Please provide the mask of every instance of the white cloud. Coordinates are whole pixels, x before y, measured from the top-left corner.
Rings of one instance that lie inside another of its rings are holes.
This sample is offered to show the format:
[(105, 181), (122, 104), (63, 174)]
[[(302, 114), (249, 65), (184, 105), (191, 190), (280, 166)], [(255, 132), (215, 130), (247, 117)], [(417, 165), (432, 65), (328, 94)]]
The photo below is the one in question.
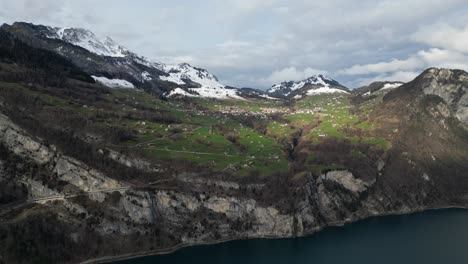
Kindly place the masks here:
[(373, 64), (359, 65), (355, 65), (351, 67), (344, 70), (340, 71), (341, 74), (352, 75), (366, 74), (373, 73), (384, 73), (388, 72), (406, 70), (410, 70), (422, 67), (424, 65), (420, 58), (416, 57), (410, 57), (410, 58), (403, 60), (394, 59), (388, 62), (381, 62)]
[(427, 51), (422, 51), (418, 52), (418, 56), (425, 62), (425, 66), (430, 67), (454, 68), (466, 70), (468, 69), (468, 56), (460, 52), (455, 51), (433, 48)]
[(412, 80), (420, 74), (420, 72), (418, 71), (399, 71), (395, 72), (386, 74), (381, 74), (371, 77), (365, 77), (356, 79), (351, 82), (352, 87), (361, 87), (367, 85), (368, 85), (373, 82), (382, 81), (395, 81), (408, 82)]
[(398, 72), (417, 72), (428, 66), (437, 66), (464, 68), (468, 49), (468, 20), (465, 15), (468, 11), (468, 3), (464, 0), (366, 0), (358, 1), (338, 0), (316, 1), (294, 0), (246, 0), (166, 1), (162, 0), (142, 1), (82, 0), (78, 1), (64, 0), (1, 0), (0, 21), (10, 23), (16, 20), (59, 26), (85, 27), (101, 35), (110, 35), (118, 42), (132, 50), (151, 59), (168, 63), (188, 62), (195, 66), (205, 68), (231, 85), (267, 88), (274, 82), (308, 77), (307, 69), (323, 69), (338, 77), (338, 81), (349, 86), (361, 79), (382, 76), (387, 77)]
[(161, 60), (165, 63), (170, 64), (174, 64), (187, 63), (191, 64), (197, 61), (198, 60), (194, 57), (189, 55), (185, 56), (182, 56), (166, 57), (161, 58)]
[(218, 44), (216, 46), (223, 49), (230, 50), (250, 47), (251, 45), (249, 42), (241, 41), (228, 40), (228, 41)]
[[(266, 8), (271, 6), (275, 4), (276, 0), (225, 0), (224, 3), (228, 3), (232, 9), (233, 8), (240, 10), (244, 12), (252, 12), (262, 8)], [(231, 12), (234, 10), (230, 9), (229, 11)]]
[(431, 46), (446, 49), (453, 50), (461, 52), (468, 52), (468, 26), (466, 26), (459, 28), (444, 23), (442, 24), (431, 25), (420, 28), (417, 32), (412, 35), (412, 39), (419, 42), (427, 44)]
[(10, 22), (16, 21), (16, 19), (28, 20), (38, 18), (50, 18), (60, 14), (66, 4), (59, 0), (46, 0), (42, 1), (26, 0), (18, 0), (14, 1), (2, 1), (2, 9), (7, 12), (3, 13), (7, 16), (2, 18), (7, 20)]
[(340, 74), (347, 75), (360, 76), (364, 75), (364, 77), (359, 77), (350, 83), (359, 86), (366, 85), (374, 81), (403, 81), (405, 82), (414, 79), (423, 69), (431, 67), (452, 68), (466, 70), (468, 70), (468, 56), (460, 52), (456, 51), (434, 48), (427, 50), (422, 50), (404, 60), (392, 60), (388, 62), (382, 62), (373, 64), (361, 65), (355, 65), (349, 68), (339, 71)]

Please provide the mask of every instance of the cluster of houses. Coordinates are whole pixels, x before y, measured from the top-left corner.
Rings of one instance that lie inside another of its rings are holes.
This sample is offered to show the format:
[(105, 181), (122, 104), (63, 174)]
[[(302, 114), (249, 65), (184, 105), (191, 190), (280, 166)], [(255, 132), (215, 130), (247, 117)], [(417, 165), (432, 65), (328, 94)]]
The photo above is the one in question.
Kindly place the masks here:
[[(314, 115), (323, 112), (323, 108), (317, 107), (310, 109), (301, 109), (279, 108), (260, 108), (260, 111), (251, 111), (239, 108), (235, 106), (230, 106), (218, 111), (218, 113), (227, 115), (244, 116), (249, 116), (266, 117), (266, 115), (279, 114), (291, 115), (294, 114), (309, 114)], [(207, 112), (211, 114), (214, 112)]]

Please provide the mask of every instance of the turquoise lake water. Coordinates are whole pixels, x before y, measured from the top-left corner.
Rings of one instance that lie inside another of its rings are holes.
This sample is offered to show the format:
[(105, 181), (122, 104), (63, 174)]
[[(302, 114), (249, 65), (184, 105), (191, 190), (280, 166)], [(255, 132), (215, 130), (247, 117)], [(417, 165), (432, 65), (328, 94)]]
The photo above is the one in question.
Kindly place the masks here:
[(121, 262), (117, 264), (142, 264), (165, 263), (171, 264), (188, 263), (266, 264), (287, 263), (336, 264), (340, 263), (353, 264), (396, 264), (405, 263), (417, 264), (421, 263), (432, 264), (463, 264), (468, 263), (468, 210), (456, 209), (440, 210), (401, 216), (376, 217), (340, 227), (332, 227), (305, 238), (268, 240), (264, 239), (236, 241), (206, 246), (189, 247), (168, 255), (144, 257)]

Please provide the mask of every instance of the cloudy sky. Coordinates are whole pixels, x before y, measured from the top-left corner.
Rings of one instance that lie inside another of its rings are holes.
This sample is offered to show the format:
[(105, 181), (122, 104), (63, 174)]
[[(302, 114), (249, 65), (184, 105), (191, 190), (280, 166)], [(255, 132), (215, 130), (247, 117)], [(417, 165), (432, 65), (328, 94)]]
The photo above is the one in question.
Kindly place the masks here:
[(153, 60), (168, 63), (186, 62), (207, 69), (226, 84), (242, 87), (266, 88), (279, 81), (303, 79), (313, 74), (324, 73), (350, 87), (356, 87), (378, 80), (410, 80), (425, 68), (432, 66), (468, 69), (468, 2), (464, 0), (329, 0), (325, 1), (289, 0), (135, 0), (0, 0), (0, 22), (9, 23), (16, 21), (24, 21), (55, 26), (84, 27), (100, 35), (109, 35), (124, 46)]

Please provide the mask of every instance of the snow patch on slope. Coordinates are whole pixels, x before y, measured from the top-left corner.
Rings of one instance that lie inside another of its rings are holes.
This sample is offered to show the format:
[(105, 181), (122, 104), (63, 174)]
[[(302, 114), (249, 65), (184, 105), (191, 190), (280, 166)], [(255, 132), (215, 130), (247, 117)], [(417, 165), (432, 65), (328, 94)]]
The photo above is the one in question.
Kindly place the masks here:
[(237, 95), (237, 91), (234, 89), (227, 89), (223, 87), (206, 87), (204, 86), (200, 88), (190, 88), (189, 90), (197, 93), (202, 97), (210, 98), (225, 99), (230, 99), (228, 98), (234, 99), (238, 99), (243, 100), (245, 99)]
[(369, 96), (373, 94), (384, 93), (388, 91), (388, 90), (392, 90), (397, 88), (404, 84), (405, 83), (400, 82), (396, 82), (394, 83), (386, 83), (380, 88), (373, 91), (369, 87), (369, 91), (368, 91), (362, 95), (367, 96)]
[(109, 79), (105, 77), (90, 76), (95, 80), (95, 81), (100, 83), (105, 86), (112, 88), (125, 88), (132, 89), (136, 87), (131, 83), (125, 80), (117, 79)]
[(141, 74), (144, 81), (151, 81), (152, 79), (151, 74), (146, 71), (143, 71), (145, 72), (141, 72), (143, 73)]
[(173, 90), (166, 95), (169, 97), (179, 96), (196, 97), (206, 98), (225, 99), (231, 99), (246, 100), (238, 95), (237, 94), (237, 90), (233, 89), (219, 88), (210, 88), (206, 87), (196, 88), (189, 88), (190, 93), (178, 87)]
[(349, 93), (343, 90), (338, 89), (334, 88), (331, 88), (328, 86), (324, 87), (320, 87), (320, 88), (307, 91), (307, 95), (327, 94), (337, 93), (348, 94), (350, 94)]
[(265, 94), (261, 94), (257, 95), (259, 96), (266, 99), (271, 100), (280, 100), (277, 98), (275, 98)]
[(170, 92), (169, 93), (167, 96), (170, 97), (176, 96), (178, 95), (192, 97), (197, 97), (196, 95), (192, 94), (189, 93), (182, 89), (178, 87), (176, 88)]
[(399, 87), (403, 84), (401, 83), (388, 83), (384, 85), (381, 89), (381, 90), (394, 89)]
[(305, 96), (310, 96), (324, 94), (349, 94), (349, 92), (340, 89), (332, 88), (328, 87), (322, 87), (315, 89), (308, 90), (305, 94), (301, 95), (299, 94), (294, 96), (293, 98), (296, 99), (300, 99), (304, 97)]

